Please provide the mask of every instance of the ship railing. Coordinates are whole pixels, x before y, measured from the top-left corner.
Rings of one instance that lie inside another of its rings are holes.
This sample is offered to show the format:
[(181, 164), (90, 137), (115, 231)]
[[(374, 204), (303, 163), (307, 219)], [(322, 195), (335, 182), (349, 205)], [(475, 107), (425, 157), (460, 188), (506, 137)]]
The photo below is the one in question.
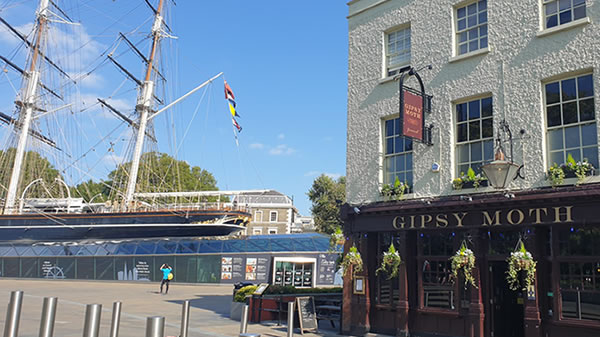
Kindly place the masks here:
[[(135, 206), (135, 211), (143, 212), (152, 211), (167, 211), (178, 212), (187, 211), (208, 210), (231, 211), (236, 211), (249, 212), (250, 208), (246, 205), (240, 205), (228, 203), (210, 202), (204, 202), (200, 203), (185, 203), (161, 205), (157, 204), (152, 205), (148, 204)], [(114, 212), (115, 208), (107, 207), (100, 210), (100, 213), (105, 213)]]

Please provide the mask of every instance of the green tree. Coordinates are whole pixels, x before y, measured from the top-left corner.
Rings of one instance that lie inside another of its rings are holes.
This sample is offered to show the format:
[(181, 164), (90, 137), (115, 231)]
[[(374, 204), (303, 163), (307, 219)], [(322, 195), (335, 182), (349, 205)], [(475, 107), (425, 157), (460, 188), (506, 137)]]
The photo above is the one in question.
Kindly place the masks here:
[[(20, 198), (25, 187), (35, 180), (41, 178), (41, 181), (29, 187), (26, 193), (26, 198), (35, 198), (66, 197), (66, 191), (62, 184), (56, 182), (56, 178), (63, 179), (56, 168), (45, 158), (38, 153), (33, 151), (26, 152), (17, 191), (17, 197)], [(12, 172), (12, 167), (16, 152), (15, 148), (10, 148), (5, 151), (0, 150), (0, 160), (2, 169), (0, 171), (0, 183), (2, 186), (2, 195), (5, 197)]]
[(340, 206), (346, 202), (345, 187), (345, 177), (341, 177), (335, 180), (323, 174), (315, 179), (311, 188), (307, 194), (312, 203), (311, 211), (318, 231), (323, 233), (332, 234), (338, 226), (342, 226), (342, 221), (340, 215)]

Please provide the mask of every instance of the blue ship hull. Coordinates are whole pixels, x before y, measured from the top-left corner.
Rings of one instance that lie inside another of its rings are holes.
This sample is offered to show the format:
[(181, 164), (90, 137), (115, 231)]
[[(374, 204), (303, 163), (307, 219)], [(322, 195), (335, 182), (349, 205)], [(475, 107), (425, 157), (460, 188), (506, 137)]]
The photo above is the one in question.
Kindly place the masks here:
[(249, 213), (238, 211), (216, 210), (180, 210), (173, 211), (132, 212), (126, 213), (79, 213), (61, 214), (51, 213), (8, 215), (0, 215), (0, 241), (50, 242), (63, 241), (105, 240), (140, 239), (151, 238), (182, 237), (223, 236), (244, 229), (250, 217)]

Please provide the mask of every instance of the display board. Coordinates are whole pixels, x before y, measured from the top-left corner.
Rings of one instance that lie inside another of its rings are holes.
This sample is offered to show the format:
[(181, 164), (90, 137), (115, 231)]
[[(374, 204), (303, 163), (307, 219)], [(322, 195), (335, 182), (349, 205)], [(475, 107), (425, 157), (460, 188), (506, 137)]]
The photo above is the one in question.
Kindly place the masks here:
[(316, 312), (313, 297), (296, 297), (296, 305), (299, 317), (300, 330), (301, 334), (304, 334), (304, 331), (318, 331), (318, 325), (316, 316)]
[(333, 285), (335, 277), (336, 269), (336, 263), (339, 253), (320, 253), (318, 257), (318, 284), (323, 285)]
[(242, 282), (263, 283), (269, 282), (269, 269), (271, 257), (269, 255), (259, 254), (253, 255), (255, 254), (241, 255), (233, 254), (231, 255), (223, 255), (221, 258), (221, 282), (228, 283)]

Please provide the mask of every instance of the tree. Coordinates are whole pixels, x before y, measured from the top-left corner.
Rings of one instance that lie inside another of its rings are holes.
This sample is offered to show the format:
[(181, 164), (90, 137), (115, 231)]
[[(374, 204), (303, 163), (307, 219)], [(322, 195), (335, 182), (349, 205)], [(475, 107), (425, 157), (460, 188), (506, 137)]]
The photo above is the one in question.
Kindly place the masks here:
[[(63, 180), (58, 170), (45, 158), (35, 151), (26, 151), (24, 159), (24, 163), (21, 170), (21, 175), (17, 192), (17, 198), (20, 198), (25, 187), (38, 178), (43, 180), (32, 185), (26, 190), (26, 198), (37, 198), (66, 197), (66, 191), (63, 185), (56, 181), (57, 178)], [(5, 196), (12, 172), (12, 166), (14, 161), (16, 150), (15, 148), (9, 148), (5, 151), (0, 150), (0, 159), (2, 170), (0, 170), (0, 183), (4, 191), (1, 195)]]
[(341, 226), (342, 222), (340, 214), (340, 206), (346, 202), (345, 189), (345, 177), (341, 177), (335, 180), (323, 174), (314, 180), (312, 187), (307, 194), (312, 203), (311, 209), (318, 232), (331, 234), (335, 231), (336, 227)]

